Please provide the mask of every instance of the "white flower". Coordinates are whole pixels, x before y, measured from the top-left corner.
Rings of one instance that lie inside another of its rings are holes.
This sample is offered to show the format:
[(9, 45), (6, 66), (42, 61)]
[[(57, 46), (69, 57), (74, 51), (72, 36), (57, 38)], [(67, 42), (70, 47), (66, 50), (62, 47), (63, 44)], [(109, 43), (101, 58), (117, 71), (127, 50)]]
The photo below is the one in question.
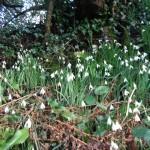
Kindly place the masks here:
[(8, 82), (8, 81), (5, 77), (4, 80), (5, 83)]
[(114, 106), (112, 105), (110, 105), (110, 110), (114, 110)]
[(122, 130), (122, 128), (118, 121), (117, 120), (115, 124), (113, 121), (112, 126), (112, 131)]
[(24, 126), (24, 128), (31, 128), (32, 123), (30, 119), (29, 117)]
[(143, 75), (141, 74), (145, 73), (141, 70), (139, 72), (139, 74)]
[(71, 69), (71, 63), (68, 63), (67, 67), (70, 69)]
[(110, 150), (119, 150), (119, 148), (117, 144), (118, 143), (116, 143), (112, 141), (111, 140)]
[(94, 61), (93, 56), (89, 56), (85, 58), (86, 60), (87, 61), (92, 60), (90, 61)]
[(129, 81), (125, 78), (124, 77), (124, 82), (128, 82)]
[(133, 113), (132, 109), (129, 107), (129, 113)]
[(136, 113), (134, 117), (135, 122), (139, 122), (140, 120), (140, 118), (138, 114)]
[(9, 113), (9, 107), (7, 105), (4, 110), (5, 113)]
[(140, 112), (138, 108), (136, 106), (133, 110), (133, 113), (138, 114), (140, 114)]
[(55, 73), (53, 73), (50, 75), (52, 79), (53, 78), (55, 77)]
[(134, 59), (136, 61), (140, 60), (140, 57), (139, 56), (135, 56)]
[(107, 85), (109, 83), (105, 80), (104, 84)]
[(41, 103), (40, 108), (40, 109), (44, 110), (42, 109), (45, 109), (45, 107), (44, 103)]
[(140, 48), (139, 46), (135, 45), (133, 45), (133, 48), (137, 50)]
[(128, 96), (129, 94), (129, 90), (128, 92), (125, 88), (124, 95), (124, 96)]
[(61, 87), (61, 82), (58, 82), (57, 86), (60, 87)]
[(82, 107), (85, 107), (86, 105), (84, 101), (82, 101), (81, 104)]
[(139, 108), (142, 104), (142, 100), (141, 102), (135, 101), (135, 106)]
[(15, 111), (13, 109), (11, 113), (12, 113), (13, 116), (15, 113)]
[(109, 116), (107, 120), (107, 125), (111, 125), (112, 123), (111, 117)]
[(98, 63), (96, 66), (97, 69), (101, 67), (100, 66)]
[(150, 116), (147, 116), (147, 120), (150, 121)]
[(8, 100), (12, 100), (12, 96), (9, 92), (8, 99)]
[(88, 77), (89, 75), (90, 74), (86, 71), (84, 74), (84, 77)]
[(43, 95), (45, 94), (45, 89), (43, 87), (40, 91), (40, 94)]
[(147, 65), (146, 67), (143, 63), (142, 68), (142, 70), (145, 72), (147, 72)]
[(93, 90), (94, 88), (90, 82), (89, 89), (89, 90)]
[(67, 80), (68, 82), (73, 81), (75, 77), (73, 73), (68, 73), (67, 76)]
[(25, 100), (23, 100), (21, 104), (22, 107), (25, 108), (27, 104)]

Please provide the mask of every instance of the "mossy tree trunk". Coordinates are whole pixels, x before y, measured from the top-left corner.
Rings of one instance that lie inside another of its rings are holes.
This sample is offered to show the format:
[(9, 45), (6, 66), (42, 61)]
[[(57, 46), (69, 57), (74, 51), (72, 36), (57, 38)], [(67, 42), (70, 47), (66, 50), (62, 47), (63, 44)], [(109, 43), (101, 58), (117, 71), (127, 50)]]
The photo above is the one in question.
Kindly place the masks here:
[(55, 0), (48, 0), (46, 1), (47, 7), (47, 12), (45, 24), (45, 42), (49, 41), (48, 40), (48, 36), (50, 35), (51, 31), (51, 25), (52, 17), (54, 6)]

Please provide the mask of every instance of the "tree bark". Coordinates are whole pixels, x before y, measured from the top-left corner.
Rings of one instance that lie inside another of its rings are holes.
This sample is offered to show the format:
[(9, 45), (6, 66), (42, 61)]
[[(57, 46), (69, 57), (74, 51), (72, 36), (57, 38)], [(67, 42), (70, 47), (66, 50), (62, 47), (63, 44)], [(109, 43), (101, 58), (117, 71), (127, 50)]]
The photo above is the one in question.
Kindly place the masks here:
[(45, 29), (45, 42), (49, 41), (48, 40), (48, 37), (51, 32), (51, 23), (52, 17), (54, 6), (55, 0), (48, 0), (47, 14), (46, 16)]

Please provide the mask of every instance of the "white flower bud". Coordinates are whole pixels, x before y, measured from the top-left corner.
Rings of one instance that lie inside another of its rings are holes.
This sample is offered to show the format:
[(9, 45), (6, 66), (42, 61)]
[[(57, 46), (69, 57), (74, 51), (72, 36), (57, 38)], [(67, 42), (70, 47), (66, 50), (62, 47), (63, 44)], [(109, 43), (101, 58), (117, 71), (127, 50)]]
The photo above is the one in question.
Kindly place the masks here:
[(5, 113), (9, 113), (9, 111), (10, 111), (8, 106), (6, 106), (4, 110)]
[(40, 91), (40, 94), (43, 95), (45, 94), (45, 89), (43, 87)]
[(24, 126), (24, 128), (31, 128), (32, 124), (31, 119), (30, 121), (30, 117), (26, 122)]
[(40, 109), (44, 110), (42, 109), (45, 109), (45, 107), (44, 103), (41, 103), (40, 108)]

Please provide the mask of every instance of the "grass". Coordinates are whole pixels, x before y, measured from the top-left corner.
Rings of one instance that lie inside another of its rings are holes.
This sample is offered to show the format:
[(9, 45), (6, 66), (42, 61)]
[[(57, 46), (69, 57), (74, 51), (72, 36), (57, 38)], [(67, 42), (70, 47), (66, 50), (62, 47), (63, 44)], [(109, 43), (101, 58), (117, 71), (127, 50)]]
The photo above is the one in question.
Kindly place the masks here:
[[(3, 67), (0, 79), (0, 94), (1, 102), (0, 111), (4, 114), (1, 116), (2, 126), (3, 129), (0, 135), (4, 140), (0, 141), (1, 145), (9, 144), (9, 137), (14, 138), (12, 132), (14, 133), (14, 129), (11, 125), (15, 126), (17, 123), (17, 130), (22, 129), (27, 121), (31, 122), (31, 126), (27, 126), (36, 132), (31, 132), (30, 139), (28, 137), (28, 144), (19, 145), (19, 149), (24, 149), (27, 145), (30, 147), (34, 146), (37, 150), (41, 145), (40, 139), (47, 139), (52, 140), (52, 138), (48, 138), (48, 132), (51, 132), (55, 140), (51, 142), (50, 147), (60, 146), (63, 149), (67, 145), (61, 137), (61, 134), (67, 138), (66, 132), (73, 137), (69, 141), (77, 145), (76, 140), (84, 147), (91, 147), (86, 143), (90, 143), (90, 140), (95, 140), (96, 143), (101, 142), (96, 138), (99, 137), (105, 143), (110, 142), (109, 146), (113, 146), (114, 143), (122, 149), (126, 149), (127, 145), (123, 144), (128, 137), (125, 137), (129, 134), (133, 136), (128, 130), (134, 128), (139, 125), (146, 126), (149, 124), (149, 109), (148, 107), (150, 95), (149, 91), (150, 87), (149, 77), (150, 75), (150, 64), (147, 53), (139, 51), (139, 47), (131, 43), (129, 46), (123, 46), (115, 41), (112, 43), (108, 41), (104, 42), (101, 42), (97, 45), (92, 45), (93, 49), (90, 53), (85, 51), (79, 52), (72, 52), (75, 61), (63, 59), (62, 63), (59, 58), (59, 67), (50, 73), (43, 67), (44, 63), (41, 64), (37, 59), (32, 56), (32, 50), (28, 52), (23, 50), (21, 50), (15, 63), (9, 70)], [(134, 139), (134, 142), (140, 147), (139, 140)], [(17, 142), (14, 142), (10, 147), (21, 143), (21, 141)], [(142, 145), (145, 149), (149, 141)], [(139, 137), (145, 138), (146, 135), (141, 134)], [(24, 131), (21, 135), (26, 138)], [(47, 67), (49, 61), (45, 62)], [(7, 123), (8, 123), (7, 127), (3, 126)], [(49, 131), (45, 132), (46, 127)], [(37, 136), (38, 140), (33, 136)], [(7, 134), (10, 136), (3, 136)], [(23, 138), (22, 141), (27, 140)]]

